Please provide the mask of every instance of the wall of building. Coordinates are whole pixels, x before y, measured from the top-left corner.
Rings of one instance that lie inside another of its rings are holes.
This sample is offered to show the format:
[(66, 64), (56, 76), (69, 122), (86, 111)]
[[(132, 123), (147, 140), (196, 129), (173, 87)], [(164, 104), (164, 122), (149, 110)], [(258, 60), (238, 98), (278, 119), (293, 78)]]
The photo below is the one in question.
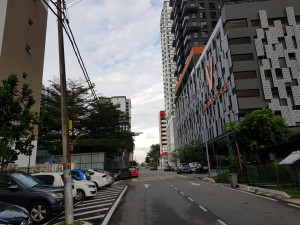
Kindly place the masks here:
[[(189, 74), (186, 84), (177, 96), (176, 109), (179, 147), (191, 144), (193, 141), (200, 140), (204, 142), (213, 140), (222, 137), (224, 124), (228, 122), (242, 119), (245, 114), (254, 110), (268, 107), (273, 109), (286, 120), (290, 126), (299, 126), (299, 78), (300, 70), (299, 57), (300, 35), (299, 29), (300, 19), (299, 2), (295, 0), (275, 1), (226, 5), (222, 12), (222, 18), (217, 25), (196, 65)], [(240, 7), (250, 9), (242, 12)]]
[(4, 28), (6, 16), (7, 2), (9, 0), (4, 0), (0, 1), (0, 54), (1, 56), (2, 42), (3, 42)]

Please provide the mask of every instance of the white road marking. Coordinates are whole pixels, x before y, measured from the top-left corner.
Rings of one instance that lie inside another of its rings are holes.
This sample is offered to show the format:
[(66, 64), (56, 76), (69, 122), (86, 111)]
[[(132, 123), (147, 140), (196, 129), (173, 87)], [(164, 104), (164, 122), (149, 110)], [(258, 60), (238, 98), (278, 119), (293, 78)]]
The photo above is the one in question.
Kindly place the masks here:
[(262, 196), (255, 194), (250, 193), (245, 191), (239, 190), (238, 190), (231, 188), (220, 185), (218, 186), (231, 190), (240, 192), (254, 196), (262, 198), (273, 201), (278, 201), (278, 200)]
[(173, 189), (178, 190), (178, 188), (175, 188)]
[[(85, 202), (81, 204), (88, 203), (86, 204), (93, 202), (99, 202), (99, 199), (97, 199), (93, 200), (83, 201)], [(102, 200), (115, 200), (115, 197), (111, 197), (113, 198), (105, 198)]]
[(113, 213), (121, 199), (128, 187), (126, 185), (124, 189), (122, 192), (115, 203), (114, 204), (111, 208), (107, 214), (107, 215), (101, 225), (107, 225), (107, 224), (109, 221)]
[[(90, 205), (95, 205), (95, 203), (93, 202), (90, 203), (88, 202), (81, 204), (76, 208), (80, 207), (84, 207)], [(112, 199), (110, 200), (106, 200), (102, 201), (101, 199), (101, 203), (110, 202), (114, 201), (116, 199)]]
[[(77, 214), (74, 213), (74, 217), (76, 216), (88, 214), (92, 213), (96, 213), (97, 212), (109, 210), (109, 208), (102, 208), (100, 209), (99, 209), (91, 211), (79, 213), (75, 213)], [(64, 216), (63, 216), (58, 219), (62, 219), (66, 217)]]
[(291, 204), (287, 204), (294, 207), (300, 208), (300, 206), (299, 205)]
[(228, 225), (225, 223), (221, 220), (216, 220), (223, 225)]
[(107, 204), (96, 205), (85, 207), (87, 206), (83, 207), (74, 209), (73, 211), (78, 211), (83, 209), (81, 208), (87, 209), (100, 207), (105, 206), (112, 205), (112, 203), (105, 203)]
[(183, 191), (182, 193), (181, 191), (180, 194), (184, 195)]
[(120, 194), (109, 194), (105, 195), (97, 195), (92, 198), (94, 199), (102, 198), (109, 197), (116, 197)]
[(189, 200), (193, 202), (194, 200), (192, 198), (188, 197)]
[(101, 215), (87, 218), (84, 218), (84, 220), (86, 220), (99, 219), (105, 217), (105, 214), (103, 214)]
[(113, 185), (117, 184), (123, 181), (124, 180), (119, 180), (121, 181), (114, 182)]
[(147, 188), (151, 185), (149, 184), (143, 184), (145, 185), (141, 185), (144, 186), (146, 188)]
[(200, 208), (204, 211), (206, 212), (209, 211), (202, 206), (199, 206), (199, 208)]
[(189, 182), (193, 185), (198, 185), (196, 186), (200, 185), (200, 184), (192, 182)]
[(169, 185), (172, 187), (173, 187), (173, 185)]

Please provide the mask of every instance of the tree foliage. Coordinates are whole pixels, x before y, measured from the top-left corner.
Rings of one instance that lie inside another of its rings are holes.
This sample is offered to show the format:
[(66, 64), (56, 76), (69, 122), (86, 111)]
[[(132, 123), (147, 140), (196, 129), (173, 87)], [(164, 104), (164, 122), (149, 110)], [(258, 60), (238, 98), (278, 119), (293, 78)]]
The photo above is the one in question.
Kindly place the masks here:
[(28, 84), (24, 83), (20, 89), (17, 75), (11, 74), (6, 80), (2, 80), (0, 84), (0, 154), (1, 171), (7, 165), (16, 161), (19, 153), (29, 156), (29, 165), (30, 163), (30, 158), (33, 148), (32, 142), (35, 138), (35, 127), (38, 123), (38, 117), (37, 113), (30, 111), (35, 102), (33, 95), (33, 91), (30, 89)]
[(160, 154), (160, 145), (158, 144), (152, 144), (150, 147), (150, 149), (148, 153), (147, 152), (146, 162), (147, 164), (147, 157), (149, 157), (149, 164), (153, 164), (153, 163), (157, 166), (159, 162)]
[(203, 143), (199, 141), (196, 141), (191, 144), (191, 145), (180, 148), (173, 154), (173, 156), (175, 159), (176, 161), (176, 158), (180, 160), (180, 162), (186, 162), (184, 163), (195, 162), (203, 162), (205, 159), (205, 154), (204, 156), (205, 148), (205, 147)]
[[(129, 159), (129, 155), (134, 149), (133, 133), (122, 129), (121, 127), (128, 119), (128, 115), (118, 109), (118, 107), (111, 102), (109, 98), (100, 98), (98, 102), (91, 98), (90, 94), (88, 93), (89, 89), (80, 81), (69, 80), (67, 83), (67, 94), (68, 114), (69, 118), (73, 123), (73, 128), (70, 132), (70, 138), (74, 145), (74, 153), (104, 151), (107, 158), (113, 158), (125, 155), (125, 160), (128, 165)], [(40, 129), (42, 134), (41, 136), (40, 149), (44, 149), (49, 151), (53, 154), (61, 154), (61, 133), (60, 86), (57, 80), (50, 81), (50, 87), (43, 87), (41, 110), (42, 123)]]

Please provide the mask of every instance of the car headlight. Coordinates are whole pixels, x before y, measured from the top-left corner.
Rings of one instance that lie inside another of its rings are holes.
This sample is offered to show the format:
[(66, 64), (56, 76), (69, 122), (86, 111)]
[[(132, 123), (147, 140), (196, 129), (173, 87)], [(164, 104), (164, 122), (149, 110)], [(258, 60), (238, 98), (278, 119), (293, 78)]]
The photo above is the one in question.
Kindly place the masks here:
[(64, 197), (63, 193), (59, 192), (55, 193), (51, 193), (51, 196), (55, 198), (63, 198)]
[(88, 188), (95, 188), (95, 185), (85, 184)]

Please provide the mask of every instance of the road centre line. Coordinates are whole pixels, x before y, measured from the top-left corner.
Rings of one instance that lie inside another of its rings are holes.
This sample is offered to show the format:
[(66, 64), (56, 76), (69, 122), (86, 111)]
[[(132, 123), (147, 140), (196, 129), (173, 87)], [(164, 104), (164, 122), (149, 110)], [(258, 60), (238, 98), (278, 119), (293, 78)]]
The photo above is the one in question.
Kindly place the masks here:
[(250, 193), (245, 191), (233, 189), (234, 188), (224, 187), (226, 186), (218, 185), (221, 187), (231, 190), (240, 192), (254, 196), (262, 198), (273, 201), (278, 201), (278, 200), (263, 196), (262, 196), (255, 194)]
[(88, 209), (100, 207), (105, 206), (112, 205), (112, 203), (105, 203), (107, 204), (96, 205), (85, 207), (77, 208), (72, 211), (78, 211), (84, 209), (82, 208), (87, 209)]
[(223, 225), (228, 225), (225, 223), (221, 220), (216, 220)]
[(173, 187), (173, 185), (169, 185), (172, 187)]
[(101, 225), (107, 225), (107, 224), (109, 221), (112, 215), (116, 208), (122, 197), (126, 191), (128, 187), (129, 186), (125, 186), (125, 187), (122, 192), (118, 198), (115, 202), (114, 204), (110, 209)]
[(178, 188), (175, 188), (173, 189), (178, 190)]
[(206, 212), (209, 211), (202, 206), (199, 206), (199, 208), (200, 208), (204, 211)]
[(287, 204), (294, 207), (300, 208), (300, 206), (299, 205), (291, 204)]
[(194, 200), (192, 198), (188, 197), (189, 200), (193, 202)]
[(180, 194), (184, 195), (183, 191), (182, 193), (181, 191)]

